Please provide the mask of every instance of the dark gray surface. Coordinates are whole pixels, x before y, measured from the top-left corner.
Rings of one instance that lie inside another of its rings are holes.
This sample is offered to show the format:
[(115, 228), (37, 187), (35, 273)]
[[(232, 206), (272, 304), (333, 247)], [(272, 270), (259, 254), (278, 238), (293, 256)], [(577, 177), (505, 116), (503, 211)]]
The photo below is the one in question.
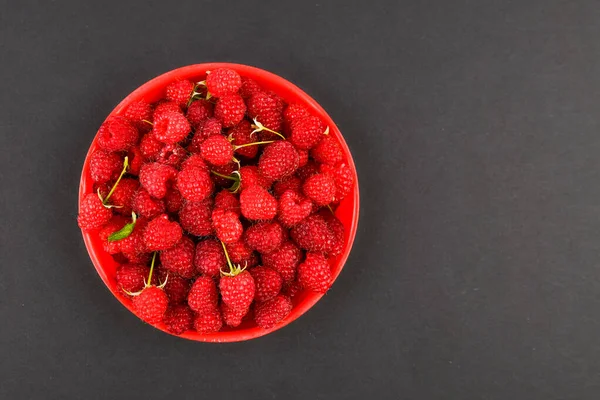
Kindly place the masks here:
[[(419, 0), (366, 2), (188, 1), (144, 3), (1, 0), (0, 5), (0, 155), (2, 195), (0, 294), (0, 399), (192, 398), (231, 399), (597, 399), (600, 395), (600, 270), (598, 263), (600, 232), (600, 72), (600, 4), (596, 1)], [(205, 61), (234, 61), (263, 67), (296, 82), (324, 106), (339, 125), (353, 151), (361, 179), (362, 215), (355, 247), (344, 272), (329, 294), (303, 318), (273, 335), (245, 343), (222, 345), (203, 344), (174, 339), (141, 323), (111, 297), (92, 268), (75, 221), (77, 188), (83, 156), (100, 122), (123, 97), (146, 80), (175, 67)]]

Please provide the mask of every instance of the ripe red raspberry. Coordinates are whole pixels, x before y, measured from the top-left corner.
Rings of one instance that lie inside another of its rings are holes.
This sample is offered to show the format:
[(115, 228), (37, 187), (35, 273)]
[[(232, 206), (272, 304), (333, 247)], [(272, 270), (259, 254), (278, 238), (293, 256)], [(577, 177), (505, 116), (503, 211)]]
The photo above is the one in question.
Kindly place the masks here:
[(244, 240), (248, 246), (262, 254), (268, 254), (280, 246), (284, 239), (284, 230), (278, 222), (260, 222), (249, 227), (244, 234)]
[[(133, 231), (128, 237), (117, 241), (114, 243), (118, 243), (120, 251), (128, 258), (130, 262), (135, 262), (135, 260), (140, 263), (150, 257), (141, 255), (147, 252), (146, 251), (143, 239), (143, 233), (147, 224), (148, 220), (144, 218), (137, 218)], [(132, 222), (128, 218), (127, 223)]]
[(258, 266), (249, 271), (254, 279), (256, 288), (255, 293), (255, 300), (259, 302), (264, 302), (278, 295), (281, 289), (283, 280), (277, 271), (268, 267)]
[(254, 94), (258, 92), (263, 90), (257, 82), (250, 78), (243, 77), (241, 78), (242, 82), (241, 87), (239, 91), (239, 93), (245, 100), (249, 98)]
[(295, 121), (302, 118), (310, 116), (310, 114), (306, 107), (300, 104), (296, 103), (290, 103), (285, 109), (283, 113), (283, 117), (286, 123), (286, 124), (290, 125)]
[(204, 140), (200, 146), (200, 153), (205, 160), (212, 165), (221, 166), (225, 165), (231, 162), (233, 158), (233, 147), (229, 141), (222, 135), (213, 135)]
[(351, 192), (354, 185), (354, 176), (348, 164), (342, 163), (334, 167), (326, 164), (321, 164), (320, 169), (322, 173), (327, 173), (333, 176), (335, 182), (336, 190), (334, 201), (334, 203), (339, 203), (343, 199)]
[(219, 276), (220, 271), (227, 266), (226, 259), (221, 244), (217, 241), (213, 239), (207, 239), (199, 242), (196, 246), (196, 251), (194, 260), (194, 264), (198, 272), (209, 277), (215, 277)]
[(150, 260), (150, 253), (141, 253), (127, 254), (123, 253), (118, 256), (122, 256), (126, 262), (135, 263), (147, 264)]
[(299, 167), (303, 167), (304, 166), (308, 163), (309, 159), (309, 154), (308, 150), (298, 150), (299, 158)]
[(134, 195), (132, 199), (131, 204), (133, 211), (139, 216), (144, 217), (149, 219), (153, 218), (158, 215), (165, 212), (165, 206), (162, 200), (152, 198), (148, 192), (144, 188), (140, 188)]
[(187, 104), (191, 96), (194, 89), (194, 85), (191, 81), (187, 80), (179, 80), (169, 84), (165, 90), (165, 96), (167, 100), (172, 102), (176, 104), (181, 107), (185, 107)]
[(239, 74), (234, 70), (227, 68), (220, 68), (213, 70), (207, 75), (206, 82), (207, 89), (212, 96), (217, 97), (221, 97), (232, 94), (237, 93), (240, 89), (242, 85), (242, 80)]
[(189, 201), (199, 202), (207, 198), (212, 192), (214, 186), (208, 171), (198, 166), (188, 164), (178, 173), (176, 184), (179, 191), (184, 198)]
[(324, 209), (319, 215), (323, 217), (333, 235), (332, 247), (328, 255), (331, 256), (337, 256), (341, 254), (343, 250), (345, 242), (345, 229), (343, 225), (339, 219), (332, 213), (328, 210)]
[(134, 176), (138, 176), (142, 165), (145, 161), (143, 156), (138, 146), (134, 146), (129, 149), (127, 156), (128, 156), (129, 164), (128, 173)]
[(291, 298), (295, 297), (298, 294), (302, 291), (302, 286), (297, 282), (299, 281), (293, 281), (289, 282), (285, 282), (282, 286), (281, 293), (282, 294)]
[(163, 101), (156, 106), (153, 112), (153, 116), (152, 117), (154, 122), (162, 118), (164, 115), (172, 113), (179, 113), (183, 114), (181, 109), (176, 103), (168, 101)]
[(197, 315), (194, 321), (194, 326), (195, 330), (202, 334), (217, 333), (222, 327), (223, 323), (221, 315), (219, 310), (216, 306), (214, 309), (210, 310), (203, 314)]
[(277, 213), (277, 200), (265, 189), (257, 185), (242, 190), (240, 197), (240, 203), (242, 215), (249, 220), (270, 220), (274, 218)]
[(240, 189), (242, 190), (255, 185), (258, 185), (268, 190), (271, 186), (273, 182), (272, 180), (265, 177), (259, 172), (258, 167), (251, 165), (240, 167)]
[(206, 164), (201, 156), (197, 154), (193, 154), (188, 157), (188, 158), (184, 160), (180, 167), (180, 169), (184, 169), (190, 167), (197, 167), (202, 169), (208, 172), (209, 170)]
[(255, 321), (258, 326), (264, 329), (270, 329), (279, 323), (289, 315), (293, 307), (291, 300), (287, 297), (283, 295), (279, 295), (265, 302), (257, 304), (255, 308)]
[(268, 128), (278, 132), (281, 131), (283, 118), (282, 114), (283, 108), (277, 97), (262, 91), (257, 91), (247, 100), (248, 114), (251, 118), (256, 119)]
[(133, 307), (136, 314), (141, 319), (150, 324), (156, 324), (161, 322), (168, 307), (168, 297), (162, 289), (155, 286), (150, 286), (143, 289), (141, 293), (133, 298)]
[(218, 294), (216, 285), (213, 279), (207, 276), (201, 276), (196, 279), (192, 285), (188, 295), (188, 303), (191, 309), (197, 313), (202, 314), (207, 312), (217, 307), (218, 299)]
[[(252, 143), (256, 141), (251, 135), (253, 130), (249, 121), (243, 119), (241, 122), (231, 129), (229, 130), (228, 137), (233, 145), (237, 146)], [(242, 147), (236, 150), (236, 154), (246, 158), (251, 159), (255, 157), (258, 153), (259, 147), (255, 145), (256, 146), (250, 146)]]
[(312, 213), (313, 205), (311, 200), (302, 196), (297, 192), (290, 190), (288, 190), (281, 195), (279, 199), (279, 220), (284, 226), (289, 228), (297, 224)]
[(327, 259), (320, 253), (312, 253), (307, 253), (305, 261), (298, 266), (298, 280), (302, 287), (312, 291), (324, 293), (328, 290), (331, 285), (332, 277), (330, 266)]
[(330, 134), (324, 136), (320, 142), (309, 152), (315, 161), (319, 163), (323, 163), (331, 165), (335, 165), (343, 161), (344, 156), (341, 148), (336, 139)]
[(179, 335), (191, 329), (193, 324), (194, 315), (190, 308), (186, 305), (181, 304), (170, 307), (165, 314), (163, 320), (168, 331), (174, 334)]
[(279, 180), (294, 173), (294, 172), (298, 167), (299, 161), (299, 157), (298, 153), (292, 144), (288, 141), (278, 140), (266, 146), (259, 160), (258, 165), (259, 171), (266, 177), (272, 180)]
[[(228, 164), (223, 166), (212, 166), (210, 170), (226, 176), (231, 176), (233, 172), (237, 170), (237, 163), (232, 162)], [(229, 179), (224, 178), (214, 174), (211, 174), (211, 178), (215, 185), (222, 187), (230, 187), (233, 181)]]
[(156, 162), (178, 168), (187, 156), (187, 152), (184, 148), (177, 144), (165, 144), (158, 153), (156, 157)]
[(192, 127), (196, 130), (201, 126), (206, 119), (212, 117), (213, 113), (213, 105), (208, 101), (202, 99), (200, 100), (196, 100), (191, 103), (187, 110), (186, 116)]
[(122, 111), (121, 115), (133, 124), (137, 129), (141, 131), (148, 130), (151, 126), (142, 120), (148, 121), (152, 119), (152, 108), (150, 104), (142, 100), (130, 104)]
[(247, 314), (248, 310), (238, 310), (231, 307), (224, 303), (221, 303), (220, 308), (224, 322), (227, 326), (232, 327), (237, 327), (241, 324), (244, 317)]
[(163, 113), (160, 118), (156, 119), (152, 130), (153, 134), (157, 140), (167, 144), (174, 144), (183, 140), (187, 137), (191, 130), (191, 126), (183, 114), (175, 112)]
[(170, 182), (174, 180), (178, 172), (175, 168), (155, 162), (153, 163), (149, 163), (142, 165), (140, 172), (139, 179), (140, 183), (152, 197), (159, 199), (165, 198)]
[(78, 219), (78, 224), (80, 228), (86, 231), (89, 231), (101, 228), (105, 224), (112, 218), (112, 211), (104, 206), (96, 193), (91, 193), (84, 196), (80, 204)]
[(316, 146), (325, 135), (324, 134), (326, 127), (319, 118), (312, 116), (300, 118), (292, 123), (289, 139), (293, 145), (300, 149), (308, 150)]
[(149, 252), (161, 250), (166, 250), (176, 245), (182, 239), (182, 229), (178, 223), (170, 221), (166, 214), (161, 214), (150, 221), (143, 233), (144, 244)]
[(188, 147), (188, 151), (195, 154), (201, 154), (201, 145), (208, 137), (216, 135), (221, 135), (222, 129), (222, 124), (219, 119), (213, 118), (208, 118), (200, 124), (196, 130), (194, 135), (189, 146)]
[(291, 229), (291, 238), (297, 243), (299, 247), (312, 252), (322, 252), (327, 253), (332, 249), (333, 241), (333, 234), (330, 230), (325, 220), (319, 215), (313, 214), (302, 221)]
[(129, 148), (137, 143), (139, 136), (137, 129), (123, 117), (109, 117), (101, 126), (97, 135), (97, 142), (99, 147), (109, 152), (127, 151)]
[(239, 217), (240, 213), (240, 205), (239, 201), (235, 195), (229, 191), (224, 189), (219, 192), (215, 197), (214, 204), (214, 208), (221, 209), (228, 211), (234, 211)]
[(180, 211), (179, 212), (179, 220), (183, 229), (189, 233), (196, 236), (207, 236), (213, 233), (211, 217), (211, 211), (210, 204), (205, 201), (203, 202), (185, 202)]
[(194, 265), (195, 243), (188, 237), (184, 236), (176, 245), (160, 253), (160, 260), (163, 268), (168, 271), (179, 275), (187, 279), (192, 278), (196, 273), (196, 269)]
[(112, 205), (119, 207), (114, 210), (118, 213), (123, 215), (130, 216), (132, 211), (132, 203), (134, 195), (137, 191), (139, 187), (139, 183), (136, 179), (128, 178), (123, 178), (119, 183), (112, 194), (108, 201)]
[(103, 150), (97, 150), (90, 156), (90, 173), (93, 181), (99, 183), (107, 183), (117, 179), (123, 167), (123, 158), (116, 153), (110, 153)]
[(185, 302), (187, 299), (190, 288), (190, 281), (174, 273), (170, 273), (162, 268), (157, 271), (158, 282), (166, 282), (166, 283), (163, 289), (167, 295), (169, 299), (170, 304), (179, 304)]
[(285, 282), (290, 282), (294, 280), (297, 268), (302, 258), (302, 251), (292, 242), (289, 241), (284, 243), (276, 250), (268, 254), (262, 255), (263, 266), (272, 268), (281, 275)]
[(297, 170), (297, 175), (302, 181), (306, 181), (309, 177), (318, 173), (319, 173), (319, 167), (315, 162), (311, 160), (306, 165), (302, 167)]
[(289, 190), (299, 193), (302, 191), (302, 183), (301, 179), (294, 175), (291, 175), (275, 183), (273, 190), (275, 197), (280, 198), (283, 193)]
[(145, 279), (147, 279), (149, 272), (149, 268), (140, 264), (123, 264), (117, 268), (116, 275), (116, 281), (118, 286), (122, 289), (128, 292), (137, 292), (143, 289), (145, 284)]
[(157, 140), (151, 132), (144, 135), (141, 140), (139, 145), (140, 151), (142, 155), (146, 161), (155, 161), (164, 144)]
[(114, 216), (100, 229), (99, 234), (100, 239), (103, 245), (103, 249), (110, 254), (116, 254), (120, 252), (119, 241), (108, 241), (108, 237), (115, 232), (116, 232), (123, 228), (124, 225), (128, 223), (127, 219), (121, 216), (116, 215), (118, 216)]
[(242, 121), (246, 112), (246, 106), (243, 99), (237, 94), (229, 94), (218, 98), (214, 111), (214, 116), (220, 120), (224, 127), (233, 127)]
[(242, 235), (243, 231), (243, 227), (238, 216), (235, 212), (218, 209), (214, 209), (212, 213), (212, 225), (217, 237), (224, 243), (232, 243), (238, 241)]
[(183, 198), (180, 193), (176, 188), (170, 188), (167, 192), (164, 200), (166, 208), (169, 213), (178, 213), (181, 208), (183, 204)]
[(336, 194), (336, 188), (334, 179), (330, 174), (318, 173), (313, 175), (306, 180), (303, 185), (303, 193), (308, 197), (316, 204), (320, 206), (324, 206), (333, 202)]
[(227, 244), (226, 246), (230, 259), (233, 263), (238, 264), (244, 267), (251, 267), (251, 260), (253, 255), (253, 251), (243, 240), (239, 240), (239, 241), (232, 243)]
[(223, 302), (233, 309), (240, 310), (247, 310), (253, 301), (255, 293), (255, 283), (253, 278), (248, 271), (241, 271), (238, 269), (232, 269), (230, 273), (232, 275), (225, 275), (221, 277), (219, 286)]

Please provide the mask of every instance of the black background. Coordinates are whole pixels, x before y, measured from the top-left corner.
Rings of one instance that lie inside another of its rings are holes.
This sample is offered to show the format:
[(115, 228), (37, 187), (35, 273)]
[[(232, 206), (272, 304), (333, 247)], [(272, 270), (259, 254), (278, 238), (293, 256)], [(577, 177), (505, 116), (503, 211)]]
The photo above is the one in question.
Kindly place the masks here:
[[(600, 3), (593, 1), (408, 0), (404, 1), (175, 1), (148, 2), (0, 1), (0, 161), (1, 165), (0, 390), (1, 399), (192, 398), (231, 399), (597, 399), (600, 395), (600, 271), (598, 261), (600, 230), (600, 137), (597, 126), (600, 107)], [(355, 247), (342, 274), (329, 294), (301, 319), (272, 335), (243, 343), (220, 345), (196, 343), (173, 338), (141, 323), (113, 299), (95, 273), (76, 224), (78, 182), (84, 155), (101, 121), (122, 98), (145, 81), (177, 66), (210, 61), (233, 61), (263, 67), (298, 84), (323, 105), (338, 124), (353, 152), (360, 178), (361, 218)]]

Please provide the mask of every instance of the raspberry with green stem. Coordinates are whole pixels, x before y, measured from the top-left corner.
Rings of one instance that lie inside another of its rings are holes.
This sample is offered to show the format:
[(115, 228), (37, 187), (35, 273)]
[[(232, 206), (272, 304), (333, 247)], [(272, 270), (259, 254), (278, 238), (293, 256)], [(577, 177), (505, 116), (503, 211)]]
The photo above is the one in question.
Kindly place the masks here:
[(103, 205), (107, 208), (119, 208), (123, 206), (119, 206), (109, 205), (107, 203), (108, 200), (114, 192), (122, 178), (126, 172), (129, 166), (128, 159), (127, 155), (126, 157), (125, 155), (123, 164), (123, 168), (118, 178), (112, 187), (107, 196), (103, 199), (100, 193), (100, 189), (98, 189), (98, 196), (100, 199)]
[(221, 276), (225, 276), (234, 277), (238, 275), (245, 270), (247, 266), (247, 261), (246, 264), (243, 268), (239, 264), (236, 266), (232, 263), (227, 250), (226, 246), (224, 242), (220, 241), (223, 248), (224, 252), (229, 268), (229, 272), (225, 272), (222, 270), (220, 270)]
[(254, 134), (262, 131), (266, 131), (274, 134), (280, 137), (284, 140), (286, 140), (286, 137), (282, 135), (282, 134), (264, 126), (261, 122), (259, 122), (257, 118), (252, 119), (254, 123), (252, 126), (253, 130), (250, 134), (251, 137)]
[(233, 182), (232, 186), (227, 189), (232, 193), (237, 193), (239, 190), (241, 183), (241, 176), (239, 171), (234, 171), (232, 172), (232, 176), (221, 174), (215, 171), (211, 170), (210, 172), (215, 175), (225, 179), (232, 180)]
[[(149, 287), (154, 286), (151, 283), (156, 256), (158, 252), (154, 252), (152, 258), (151, 265), (149, 273), (147, 280), (144, 281), (144, 288), (141, 290), (137, 292), (132, 293), (124, 289), (122, 289), (125, 293), (131, 296), (137, 296), (142, 293), (143, 290)], [(165, 286), (168, 280), (168, 272), (167, 274), (164, 281), (157, 286), (155, 286), (162, 290)]]

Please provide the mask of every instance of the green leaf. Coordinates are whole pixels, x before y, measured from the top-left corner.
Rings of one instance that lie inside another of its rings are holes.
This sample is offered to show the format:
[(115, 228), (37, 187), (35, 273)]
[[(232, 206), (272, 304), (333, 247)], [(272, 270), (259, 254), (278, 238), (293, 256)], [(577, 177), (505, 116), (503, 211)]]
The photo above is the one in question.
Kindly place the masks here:
[(133, 231), (136, 223), (136, 214), (132, 212), (132, 222), (127, 224), (122, 228), (118, 231), (114, 232), (110, 235), (109, 236), (107, 240), (110, 242), (112, 242), (124, 239), (128, 237)]

